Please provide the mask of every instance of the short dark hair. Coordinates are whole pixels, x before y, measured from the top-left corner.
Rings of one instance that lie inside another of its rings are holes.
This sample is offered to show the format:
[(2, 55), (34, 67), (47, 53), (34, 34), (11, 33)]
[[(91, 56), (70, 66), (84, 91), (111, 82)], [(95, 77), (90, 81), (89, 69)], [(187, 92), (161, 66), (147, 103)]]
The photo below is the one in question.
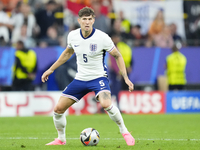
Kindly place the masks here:
[(57, 3), (53, 0), (50, 0), (45, 4), (50, 5), (55, 5)]
[(174, 43), (172, 47), (172, 51), (179, 51), (181, 49), (182, 45), (182, 43), (181, 42), (177, 40), (178, 41), (174, 41)]
[(87, 7), (82, 8), (78, 13), (79, 17), (88, 16), (92, 15), (92, 17), (95, 17), (94, 10), (92, 8), (85, 6)]
[(24, 42), (21, 40), (17, 41), (17, 44), (21, 44), (19, 45), (24, 46)]
[(115, 32), (111, 32), (109, 35), (111, 38), (116, 37), (120, 37), (121, 39), (121, 37), (120, 33), (118, 33), (114, 31)]

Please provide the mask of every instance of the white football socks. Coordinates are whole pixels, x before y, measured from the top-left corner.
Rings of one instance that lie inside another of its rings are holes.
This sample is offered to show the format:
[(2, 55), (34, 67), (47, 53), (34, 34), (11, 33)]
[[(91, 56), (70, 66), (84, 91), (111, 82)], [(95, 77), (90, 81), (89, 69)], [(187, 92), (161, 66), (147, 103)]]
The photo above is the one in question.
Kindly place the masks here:
[(120, 112), (118, 108), (112, 104), (112, 105), (107, 108), (103, 109), (107, 111), (110, 118), (119, 126), (120, 132), (121, 134), (125, 133), (129, 132), (128, 131), (125, 125), (122, 117)]
[(62, 142), (66, 141), (65, 134), (66, 121), (65, 114), (59, 114), (54, 112), (53, 117), (54, 124), (56, 129), (57, 129), (58, 135), (58, 139), (62, 141)]

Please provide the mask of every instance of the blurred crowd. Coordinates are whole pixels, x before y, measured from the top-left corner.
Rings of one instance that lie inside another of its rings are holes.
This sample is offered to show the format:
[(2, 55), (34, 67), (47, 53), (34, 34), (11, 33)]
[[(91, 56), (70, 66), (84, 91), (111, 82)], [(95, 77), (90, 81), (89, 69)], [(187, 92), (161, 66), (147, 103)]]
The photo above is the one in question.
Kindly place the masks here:
[(1, 0), (0, 3), (0, 45), (7, 46), (15, 46), (19, 40), (24, 42), (26, 48), (28, 48), (37, 46), (42, 47), (62, 45), (62, 38), (64, 30), (63, 21), (63, 7), (62, 0), (58, 1), (48, 0), (50, 1), (30, 0)]
[[(35, 47), (39, 47), (58, 46), (66, 47), (67, 35), (68, 32), (79, 27), (76, 21), (77, 16), (73, 13), (71, 13), (69, 8), (67, 9), (67, 0), (0, 0), (0, 46), (15, 46), (19, 40), (23, 41), (27, 48)], [(182, 42), (182, 44), (187, 46), (187, 42), (181, 36), (177, 34), (177, 25), (174, 23), (166, 24), (162, 9), (158, 10), (158, 11), (152, 23), (149, 27), (147, 34), (143, 35), (141, 32), (141, 26), (138, 24), (131, 24), (131, 21), (126, 18), (125, 17), (122, 11), (116, 13), (113, 8), (112, 0), (68, 0), (68, 2), (72, 2), (81, 5), (92, 7), (95, 11), (96, 19), (94, 27), (103, 31), (112, 36), (112, 34), (118, 34), (121, 36), (121, 40), (125, 42), (132, 47), (142, 46), (149, 47), (156, 46), (164, 48), (171, 48), (174, 42), (178, 40)], [(197, 25), (200, 24), (200, 20), (197, 19)]]

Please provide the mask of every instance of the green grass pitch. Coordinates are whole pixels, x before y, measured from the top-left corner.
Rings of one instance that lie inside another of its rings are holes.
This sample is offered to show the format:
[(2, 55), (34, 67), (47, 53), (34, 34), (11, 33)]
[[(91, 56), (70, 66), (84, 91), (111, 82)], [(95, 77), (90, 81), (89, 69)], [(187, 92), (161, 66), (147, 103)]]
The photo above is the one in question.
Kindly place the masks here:
[[(133, 150), (200, 150), (200, 114), (188, 114), (142, 115), (131, 115), (123, 114), (124, 121), (127, 127), (134, 137), (136, 142), (135, 146), (127, 146), (123, 138), (119, 132), (117, 125), (105, 114), (97, 114), (95, 115), (67, 116), (67, 126), (66, 130), (67, 144), (60, 146), (46, 146), (45, 144), (52, 141), (57, 137), (57, 133), (53, 123), (52, 117), (43, 116), (29, 117), (0, 117), (0, 150), (69, 150)], [(89, 127), (92, 127), (98, 130), (100, 134), (100, 141), (98, 145), (93, 147), (83, 146), (79, 139), (79, 136), (82, 130)]]

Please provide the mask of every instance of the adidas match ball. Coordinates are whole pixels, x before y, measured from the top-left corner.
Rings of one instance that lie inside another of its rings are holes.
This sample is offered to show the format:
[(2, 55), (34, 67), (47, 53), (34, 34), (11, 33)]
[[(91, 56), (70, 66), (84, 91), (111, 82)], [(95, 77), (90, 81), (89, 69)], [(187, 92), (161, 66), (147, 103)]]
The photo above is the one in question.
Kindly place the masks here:
[(87, 128), (83, 130), (80, 135), (80, 141), (81, 141), (83, 145), (88, 146), (95, 146), (99, 143), (100, 137), (99, 132), (93, 128)]

